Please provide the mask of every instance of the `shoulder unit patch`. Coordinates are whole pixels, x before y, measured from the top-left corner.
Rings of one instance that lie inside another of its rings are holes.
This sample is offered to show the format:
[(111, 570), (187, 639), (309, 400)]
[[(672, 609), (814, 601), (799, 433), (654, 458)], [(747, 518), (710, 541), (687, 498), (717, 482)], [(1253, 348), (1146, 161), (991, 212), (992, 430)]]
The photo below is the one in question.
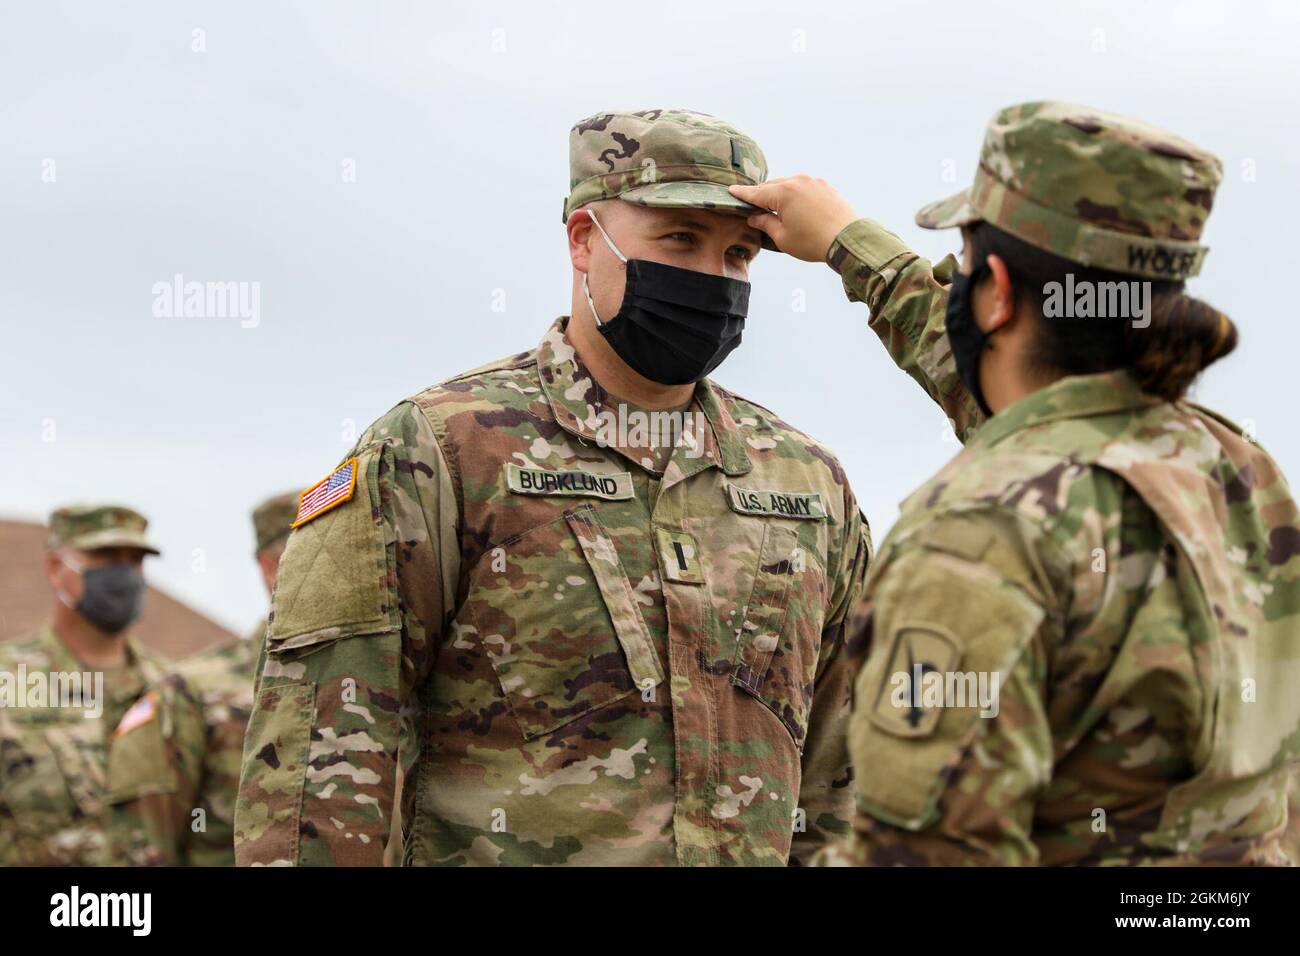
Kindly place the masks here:
[(905, 738), (927, 737), (935, 731), (946, 703), (943, 696), (945, 686), (952, 684), (952, 674), (961, 657), (957, 643), (946, 630), (933, 625), (901, 627), (895, 634), (887, 666), (883, 674), (871, 714), (872, 723), (892, 735)]

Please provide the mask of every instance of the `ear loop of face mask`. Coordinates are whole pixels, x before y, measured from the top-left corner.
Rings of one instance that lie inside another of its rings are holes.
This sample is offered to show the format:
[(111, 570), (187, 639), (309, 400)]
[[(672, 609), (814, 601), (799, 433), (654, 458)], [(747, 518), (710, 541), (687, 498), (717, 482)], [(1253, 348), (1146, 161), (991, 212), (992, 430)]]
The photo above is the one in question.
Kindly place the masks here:
[[(80, 562), (72, 560), (61, 552), (57, 556), (59, 561), (70, 570), (79, 575), (84, 575), (85, 570), (85, 565)], [(55, 588), (55, 594), (61, 603), (75, 611), (76, 605), (61, 588)]]
[[(620, 261), (626, 264), (628, 260), (612, 241), (592, 211), (588, 210), (589, 216), (600, 232), (605, 242)], [(583, 285), (583, 290), (588, 302), (590, 310), (598, 325), (604, 325), (597, 312), (588, 288), (587, 279), (588, 274), (584, 272)]]

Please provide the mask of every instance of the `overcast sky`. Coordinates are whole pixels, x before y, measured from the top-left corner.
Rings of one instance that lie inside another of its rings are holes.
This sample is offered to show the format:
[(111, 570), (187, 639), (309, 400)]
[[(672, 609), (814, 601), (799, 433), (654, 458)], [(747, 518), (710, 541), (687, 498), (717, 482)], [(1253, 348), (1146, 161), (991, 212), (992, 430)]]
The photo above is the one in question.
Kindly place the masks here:
[[(684, 107), (725, 117), (758, 139), (774, 176), (806, 171), (824, 178), (933, 259), (958, 247), (956, 233), (927, 233), (912, 224), (915, 209), (970, 182), (985, 122), (999, 106), (1043, 97), (1077, 101), (1161, 124), (1220, 155), (1226, 171), (1205, 238), (1212, 252), (1190, 291), (1225, 310), (1242, 330), (1239, 349), (1207, 375), (1194, 397), (1251, 428), (1293, 478), (1300, 474), (1300, 434), (1294, 415), (1300, 331), (1294, 288), (1299, 179), (1297, 3), (1112, 2), (1062, 5), (1022, 2), (653, 4), (433, 3), (41, 3), (5, 3), (0, 31), (0, 515), (37, 520), (67, 500), (119, 500), (145, 511), (166, 554), (149, 567), (154, 582), (242, 634), (265, 610), (248, 513), (265, 495), (310, 484), (330, 470), (359, 430), (402, 398), (471, 366), (534, 346), (553, 317), (569, 311), (570, 271), (559, 212), (567, 187), (567, 131), (576, 120), (602, 110)], [(765, 252), (756, 260), (746, 341), (714, 377), (832, 446), (844, 463), (879, 542), (896, 517), (898, 501), (953, 454), (941, 415), (889, 359), (830, 269)], [(260, 319), (156, 317), (155, 286), (175, 277), (260, 283)]]

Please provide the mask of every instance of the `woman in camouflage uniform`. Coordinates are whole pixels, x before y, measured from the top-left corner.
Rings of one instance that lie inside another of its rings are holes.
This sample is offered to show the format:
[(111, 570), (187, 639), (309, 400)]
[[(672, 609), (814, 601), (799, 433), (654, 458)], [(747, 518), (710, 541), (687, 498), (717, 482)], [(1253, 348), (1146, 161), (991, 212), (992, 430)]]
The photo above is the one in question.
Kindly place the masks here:
[(1222, 172), (1219, 159), (1176, 136), (1134, 121), (1063, 103), (1030, 103), (1002, 110), (988, 127), (974, 186), (917, 214), (922, 227), (962, 227), (965, 259), (931, 265), (874, 222), (858, 218), (823, 181), (800, 177), (732, 191), (779, 214), (752, 218), (785, 251), (808, 260), (824, 259), (841, 274), (850, 298), (870, 305), (871, 323), (899, 364), (944, 406), (967, 447), (906, 501), (872, 571), (856, 628), (866, 658), (857, 678), (851, 737), (857, 807), (854, 835), (832, 859), (879, 864), (1286, 863), (1287, 781), (1300, 747), (1300, 531), (1296, 504), (1278, 467), (1247, 432), (1184, 397), (1196, 374), (1235, 347), (1237, 331), (1228, 317), (1184, 293), (1184, 280), (1198, 273), (1206, 251), (1199, 241)]

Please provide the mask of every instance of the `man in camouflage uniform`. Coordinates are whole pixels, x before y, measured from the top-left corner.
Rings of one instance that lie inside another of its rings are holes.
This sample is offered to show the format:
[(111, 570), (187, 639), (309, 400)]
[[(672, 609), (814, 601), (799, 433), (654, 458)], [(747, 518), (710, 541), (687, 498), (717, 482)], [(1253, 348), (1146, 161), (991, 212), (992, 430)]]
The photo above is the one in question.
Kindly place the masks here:
[[(135, 865), (234, 866), (234, 813), (245, 732), (252, 707), (255, 670), (266, 626), (264, 621), (246, 638), (200, 653), (177, 666), (158, 689), (165, 719), (124, 739), (117, 756), (128, 774), (171, 778), (167, 788), (115, 802), (111, 811), (122, 861)], [(297, 506), (297, 493), (283, 493), (260, 504), (253, 514), (257, 560), (268, 595), (274, 590), (278, 566)]]
[[(879, 864), (1032, 863), (1283, 863), (1279, 842), (1287, 818), (1286, 779), (1300, 749), (1300, 537), (1296, 505), (1275, 462), (1235, 426), (1201, 406), (1146, 395), (1127, 370), (1065, 376), (1002, 407), (983, 425), (945, 344), (945, 313), (954, 260), (933, 266), (871, 220), (859, 220), (823, 182), (802, 178), (736, 194), (781, 213), (750, 220), (803, 259), (824, 259), (842, 275), (849, 298), (869, 304), (873, 323), (896, 361), (950, 412), (967, 448), (908, 499), (873, 568), (854, 634), (870, 650), (856, 683), (851, 735), (857, 808), (853, 839), (831, 859)], [(920, 211), (917, 222), (934, 229), (984, 221), (1023, 242), (1069, 260), (1145, 280), (1185, 278), (1198, 272), (1206, 250), (1198, 242), (1222, 170), (1218, 159), (1170, 133), (1094, 110), (1058, 103), (1031, 103), (1005, 109), (990, 124), (973, 188)], [(930, 673), (1001, 676), (997, 707), (954, 706), (954, 700), (914, 694)]]
[[(372, 425), (334, 473), (307, 491), (283, 560), (268, 632), (267, 655), (249, 731), (236, 819), (239, 864), (378, 864), (386, 846), (399, 766), (407, 782), (401, 802), (405, 864), (787, 864), (848, 831), (846, 728), (848, 691), (841, 627), (868, 565), (869, 537), (842, 469), (828, 450), (763, 408), (705, 379), (676, 386), (637, 373), (595, 330), (624, 306), (623, 256), (644, 276), (659, 263), (708, 275), (675, 290), (687, 302), (716, 276), (742, 280), (762, 238), (741, 217), (754, 209), (728, 196), (726, 184), (762, 182), (766, 163), (755, 142), (724, 122), (688, 111), (652, 111), (595, 115), (571, 130), (571, 190), (564, 210), (574, 270), (573, 315), (554, 322), (537, 347), (456, 377), (402, 402)], [(677, 446), (603, 426), (634, 403), (643, 410), (696, 412)]]
[(108, 864), (110, 840), (105, 821), (106, 801), (147, 792), (161, 783), (157, 778), (130, 775), (118, 755), (121, 743), (159, 720), (158, 696), (146, 689), (163, 675), (162, 664), (129, 637), (129, 626), (139, 613), (144, 592), (143, 558), (160, 553), (146, 538), (147, 519), (127, 507), (106, 505), (65, 507), (51, 514), (45, 570), (56, 597), (50, 621), (34, 636), (0, 644), (0, 865), (96, 865)]

